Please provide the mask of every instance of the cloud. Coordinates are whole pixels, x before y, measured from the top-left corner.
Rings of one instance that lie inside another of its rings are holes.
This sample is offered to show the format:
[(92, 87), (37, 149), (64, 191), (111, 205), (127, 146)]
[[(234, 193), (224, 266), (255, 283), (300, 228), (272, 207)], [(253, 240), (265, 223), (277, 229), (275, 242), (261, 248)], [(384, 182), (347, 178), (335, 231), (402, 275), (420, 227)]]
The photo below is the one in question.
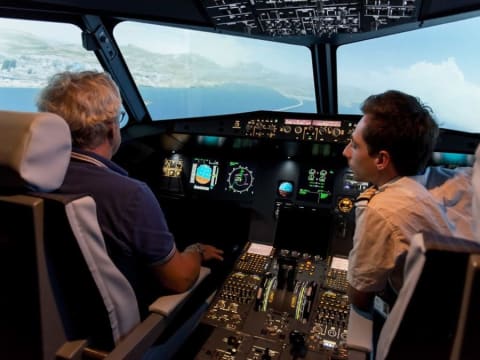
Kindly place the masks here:
[[(476, 117), (480, 112), (480, 85), (467, 80), (455, 59), (452, 57), (437, 63), (421, 61), (404, 68), (390, 67), (383, 71), (372, 70), (361, 73), (351, 74), (342, 77), (339, 82), (343, 84), (341, 93), (343, 106), (353, 106), (362, 102), (370, 94), (382, 92), (389, 89), (397, 89), (419, 97), (423, 102), (431, 107), (441, 127), (450, 128), (466, 131), (480, 132), (480, 123)], [(351, 84), (363, 84), (356, 91)]]

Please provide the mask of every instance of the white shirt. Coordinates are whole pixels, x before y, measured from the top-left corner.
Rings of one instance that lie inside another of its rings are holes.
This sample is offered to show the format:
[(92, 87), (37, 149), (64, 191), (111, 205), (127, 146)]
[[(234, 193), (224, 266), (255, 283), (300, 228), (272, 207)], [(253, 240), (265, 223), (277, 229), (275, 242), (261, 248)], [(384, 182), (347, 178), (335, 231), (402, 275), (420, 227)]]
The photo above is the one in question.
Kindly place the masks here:
[(402, 264), (397, 264), (397, 259), (408, 250), (410, 240), (414, 234), (424, 231), (430, 231), (452, 236), (452, 232), (445, 214), (427, 189), (416, 181), (408, 177), (399, 177), (380, 187), (369, 201), (364, 201), (356, 204), (356, 227), (353, 240), (353, 247), (349, 256), (349, 267), (347, 277), (348, 283), (358, 291), (374, 292), (383, 290), (386, 286), (388, 277), (393, 270), (402, 272)]

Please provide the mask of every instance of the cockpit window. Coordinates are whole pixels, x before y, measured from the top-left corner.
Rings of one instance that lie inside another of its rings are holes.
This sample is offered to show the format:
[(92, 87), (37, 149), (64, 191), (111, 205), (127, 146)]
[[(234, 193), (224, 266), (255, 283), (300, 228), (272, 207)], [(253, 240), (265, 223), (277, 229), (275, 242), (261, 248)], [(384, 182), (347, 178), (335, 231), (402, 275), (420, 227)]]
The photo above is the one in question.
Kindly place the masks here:
[(216, 115), (259, 110), (271, 110), (316, 113), (315, 94), (310, 50), (305, 47), (192, 30), (127, 21), (117, 25), (114, 30), (114, 35), (153, 120), (158, 120)]
[(337, 50), (338, 86), (338, 109), (340, 113), (359, 114), (361, 102), (369, 95), (382, 92), (389, 89), (397, 89), (417, 96), (433, 109), (437, 121), (442, 128), (480, 133), (480, 122), (477, 117), (480, 112), (480, 68), (478, 64), (480, 53), (478, 41), (471, 36), (480, 32), (480, 17), (469, 19), (379, 38), (367, 40), (342, 46)]
[(36, 111), (36, 99), (39, 92), (46, 84), (50, 76), (60, 71), (103, 70), (94, 54), (84, 49), (81, 42), (81, 29), (70, 24), (0, 18), (0, 109), (16, 111)]

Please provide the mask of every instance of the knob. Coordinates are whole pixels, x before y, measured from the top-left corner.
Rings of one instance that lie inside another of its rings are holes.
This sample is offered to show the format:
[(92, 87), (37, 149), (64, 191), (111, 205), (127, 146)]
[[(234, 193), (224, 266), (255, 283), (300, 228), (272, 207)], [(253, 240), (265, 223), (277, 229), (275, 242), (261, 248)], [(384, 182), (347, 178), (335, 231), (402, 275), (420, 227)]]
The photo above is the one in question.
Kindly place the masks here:
[(261, 360), (271, 360), (272, 358), (270, 354), (270, 352), (269, 348), (266, 348), (263, 353), (261, 357)]
[(290, 345), (291, 343), (291, 348), (290, 352), (293, 357), (296, 358), (301, 358), (305, 357), (307, 350), (305, 344), (305, 334), (297, 330), (292, 330), (289, 335)]

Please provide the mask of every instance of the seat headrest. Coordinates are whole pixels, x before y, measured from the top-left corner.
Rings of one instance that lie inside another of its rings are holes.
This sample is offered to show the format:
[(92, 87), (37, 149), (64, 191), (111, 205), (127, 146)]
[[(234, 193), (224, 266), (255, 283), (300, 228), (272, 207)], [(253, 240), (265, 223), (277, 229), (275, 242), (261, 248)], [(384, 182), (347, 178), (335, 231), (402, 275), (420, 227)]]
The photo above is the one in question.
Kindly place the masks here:
[(43, 112), (32, 113), (24, 112), (0, 111), (0, 189), (7, 190), (27, 189), (35, 191), (48, 192), (55, 190), (62, 184), (70, 160), (71, 148), (71, 138), (69, 126), (62, 118), (55, 114)]

